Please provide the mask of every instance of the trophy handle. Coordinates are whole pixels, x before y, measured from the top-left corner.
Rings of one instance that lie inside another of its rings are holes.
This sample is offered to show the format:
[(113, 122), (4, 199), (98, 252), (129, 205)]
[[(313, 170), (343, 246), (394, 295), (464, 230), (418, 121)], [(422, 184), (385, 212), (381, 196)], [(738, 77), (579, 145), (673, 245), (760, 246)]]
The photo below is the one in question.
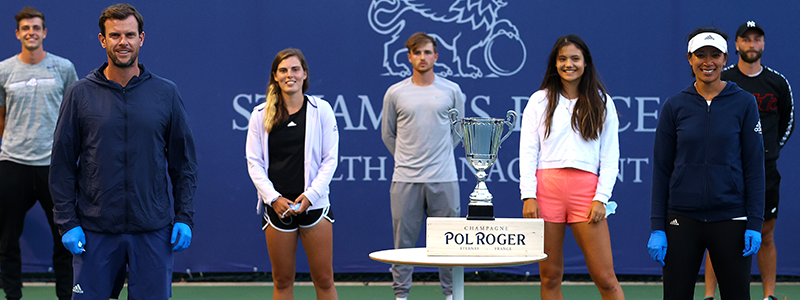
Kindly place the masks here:
[(455, 127), (457, 123), (461, 122), (461, 120), (459, 117), (459, 113), (457, 109), (455, 108), (451, 108), (448, 112), (451, 123), (451, 129), (459, 138), (459, 139), (463, 141), (463, 137)]
[(500, 141), (500, 143), (501, 143), (510, 136), (516, 123), (517, 119), (518, 116), (516, 112), (510, 109), (507, 113), (506, 120), (504, 124), (509, 126), (509, 128), (508, 132), (504, 135)]

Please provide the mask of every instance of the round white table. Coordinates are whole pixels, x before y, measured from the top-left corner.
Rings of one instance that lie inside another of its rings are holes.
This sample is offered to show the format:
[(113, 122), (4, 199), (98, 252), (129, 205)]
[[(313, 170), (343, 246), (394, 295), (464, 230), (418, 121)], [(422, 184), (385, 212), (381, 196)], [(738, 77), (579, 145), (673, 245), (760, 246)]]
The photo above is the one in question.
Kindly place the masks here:
[(428, 256), (425, 248), (406, 248), (402, 249), (392, 249), (373, 252), (369, 254), (371, 259), (382, 262), (392, 264), (406, 265), (424, 267), (453, 267), (453, 300), (464, 300), (464, 267), (496, 267), (515, 266), (535, 263), (546, 259), (547, 255), (528, 257), (490, 257), (482, 256), (478, 257), (474, 256)]

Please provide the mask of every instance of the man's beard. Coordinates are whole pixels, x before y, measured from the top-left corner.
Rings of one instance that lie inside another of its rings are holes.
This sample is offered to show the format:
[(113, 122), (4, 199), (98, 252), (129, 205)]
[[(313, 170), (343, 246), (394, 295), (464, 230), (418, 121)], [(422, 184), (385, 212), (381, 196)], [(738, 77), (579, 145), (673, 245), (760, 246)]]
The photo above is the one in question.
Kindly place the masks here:
[[(752, 50), (750, 51), (740, 51), (740, 58), (744, 61), (748, 63), (753, 63), (757, 61), (762, 57), (763, 51)], [(755, 57), (751, 59), (748, 54), (749, 53), (756, 53)]]
[[(127, 62), (123, 62), (117, 57), (112, 49), (108, 49), (110, 50), (107, 50), (108, 57), (112, 59), (111, 60), (114, 66), (119, 68), (121, 69), (125, 69), (131, 67), (136, 61), (138, 57), (138, 53), (134, 53)], [(133, 54), (133, 50), (129, 50), (132, 52)]]

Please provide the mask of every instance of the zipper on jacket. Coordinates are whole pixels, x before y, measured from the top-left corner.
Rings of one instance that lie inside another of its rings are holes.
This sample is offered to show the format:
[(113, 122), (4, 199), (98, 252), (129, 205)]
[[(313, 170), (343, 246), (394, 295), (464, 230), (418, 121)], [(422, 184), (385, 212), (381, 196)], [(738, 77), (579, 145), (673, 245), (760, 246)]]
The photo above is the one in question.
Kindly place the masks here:
[[(704, 165), (705, 163), (704, 194), (702, 206), (704, 214), (703, 215), (703, 221), (706, 222), (708, 221), (708, 213), (706, 207), (709, 203), (709, 186), (708, 188), (709, 180), (709, 142), (711, 122), (710, 107), (711, 103), (706, 103), (707, 105), (706, 125), (705, 130), (706, 130), (705, 137), (705, 158)], [(705, 99), (702, 100), (705, 102)]]
[(127, 158), (128, 160), (128, 155), (127, 151), (128, 147), (128, 106), (127, 101), (126, 88), (123, 86), (122, 91), (123, 125), (123, 169), (124, 194), (125, 212), (125, 229), (129, 226), (130, 199), (129, 198), (129, 183), (128, 176), (129, 174)]

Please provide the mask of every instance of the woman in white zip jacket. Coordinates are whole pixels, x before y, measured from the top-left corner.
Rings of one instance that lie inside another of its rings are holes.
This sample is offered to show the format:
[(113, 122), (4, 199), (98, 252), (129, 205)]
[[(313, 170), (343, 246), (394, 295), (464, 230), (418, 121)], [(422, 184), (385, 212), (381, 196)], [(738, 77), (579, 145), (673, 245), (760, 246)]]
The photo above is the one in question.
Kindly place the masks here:
[(618, 171), (619, 148), (618, 137), (618, 120), (613, 101), (600, 82), (588, 48), (584, 41), (576, 35), (566, 35), (558, 39), (551, 52), (543, 82), (539, 91), (532, 95), (523, 113), (520, 146), (520, 186), (524, 218), (544, 218), (544, 251), (549, 257), (540, 263), (541, 299), (563, 299), (561, 284), (564, 270), (563, 261), (563, 248), (567, 224), (584, 255), (588, 270), (603, 299), (624, 299), (624, 294), (615, 275), (605, 205), (609, 202)]
[(258, 192), (257, 212), (263, 212), (263, 224), (273, 275), (274, 286), (272, 299), (294, 299), (293, 288), (295, 273), (295, 259), (298, 238), (303, 242), (318, 299), (338, 299), (333, 279), (332, 254), (332, 224), (334, 220), (329, 201), (329, 185), (338, 163), (338, 131), (334, 114), (329, 103), (321, 99), (303, 94), (308, 88), (308, 67), (300, 50), (290, 48), (279, 52), (273, 61), (266, 102), (254, 108), (250, 119), (246, 144), (246, 156), (249, 174)]

